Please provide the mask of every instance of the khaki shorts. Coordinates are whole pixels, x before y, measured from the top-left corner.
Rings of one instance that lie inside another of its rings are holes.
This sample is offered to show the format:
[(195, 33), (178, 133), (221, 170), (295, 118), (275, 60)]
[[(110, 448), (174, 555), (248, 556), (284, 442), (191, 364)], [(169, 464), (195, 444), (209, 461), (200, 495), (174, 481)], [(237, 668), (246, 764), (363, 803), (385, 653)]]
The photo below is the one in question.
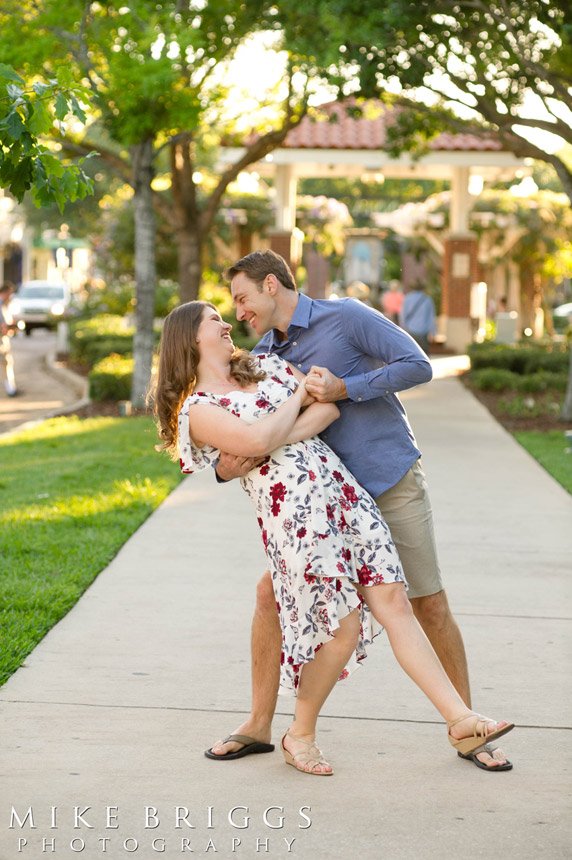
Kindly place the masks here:
[(432, 512), (425, 475), (418, 460), (398, 483), (377, 498), (376, 502), (389, 527), (400, 557), (409, 587), (408, 595), (410, 599), (430, 595), (443, 590), (443, 586), (438, 562), (433, 524)]

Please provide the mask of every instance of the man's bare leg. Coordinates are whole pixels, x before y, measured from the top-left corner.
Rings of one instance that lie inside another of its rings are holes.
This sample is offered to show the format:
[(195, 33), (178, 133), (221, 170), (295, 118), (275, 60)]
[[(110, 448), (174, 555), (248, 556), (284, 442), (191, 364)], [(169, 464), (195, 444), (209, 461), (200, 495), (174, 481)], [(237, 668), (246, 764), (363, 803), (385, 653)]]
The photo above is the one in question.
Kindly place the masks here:
[[(257, 585), (257, 599), (252, 623), (251, 644), (252, 690), (252, 709), (248, 719), (235, 729), (231, 734), (241, 734), (249, 736), (266, 743), (270, 742), (272, 722), (276, 706), (280, 674), (281, 632), (270, 572), (266, 571)], [(212, 748), (212, 752), (219, 756), (241, 749), (244, 745), (235, 741), (224, 744), (218, 741)]]
[[(466, 654), (460, 630), (450, 610), (445, 590), (423, 597), (411, 598), (411, 604), (415, 615), (428, 638), (453, 685), (467, 706), (471, 709), (471, 698)], [(485, 751), (476, 754), (480, 762), (493, 768), (508, 761), (503, 752), (498, 747), (492, 755)]]
[(417, 618), (434, 649), (449, 678), (467, 706), (471, 708), (471, 698), (469, 682), (467, 660), (463, 640), (458, 626), (450, 610), (445, 591), (440, 591), (435, 594), (423, 597), (411, 598), (411, 605)]

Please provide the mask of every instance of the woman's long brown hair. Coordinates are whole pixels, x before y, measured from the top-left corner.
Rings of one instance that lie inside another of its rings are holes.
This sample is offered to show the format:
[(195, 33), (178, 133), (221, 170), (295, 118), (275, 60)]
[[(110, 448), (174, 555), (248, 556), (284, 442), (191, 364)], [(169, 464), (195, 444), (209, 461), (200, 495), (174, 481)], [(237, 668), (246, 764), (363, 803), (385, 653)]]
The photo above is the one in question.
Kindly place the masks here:
[[(201, 301), (193, 301), (178, 306), (165, 318), (159, 350), (159, 361), (157, 377), (149, 398), (153, 405), (153, 410), (161, 443), (157, 446), (158, 450), (167, 450), (173, 459), (178, 459), (178, 413), (186, 397), (193, 392), (196, 384), (196, 374), (200, 356), (196, 336), (205, 308), (218, 309), (210, 303)], [(231, 359), (231, 375), (241, 387), (263, 380), (267, 375), (257, 367), (255, 357), (244, 350), (235, 349)]]

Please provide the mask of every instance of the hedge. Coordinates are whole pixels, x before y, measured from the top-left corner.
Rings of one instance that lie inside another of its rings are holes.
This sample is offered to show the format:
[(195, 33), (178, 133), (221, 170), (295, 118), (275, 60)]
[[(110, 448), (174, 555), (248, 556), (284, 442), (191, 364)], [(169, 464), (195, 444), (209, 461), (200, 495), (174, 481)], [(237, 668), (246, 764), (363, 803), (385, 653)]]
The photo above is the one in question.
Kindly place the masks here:
[(536, 373), (528, 375), (523, 375), (502, 368), (489, 367), (470, 372), (469, 379), (477, 389), (485, 391), (512, 391), (524, 393), (536, 393), (546, 391), (566, 391), (568, 377), (566, 373), (553, 373), (542, 370)]
[(87, 320), (78, 321), (72, 326), (71, 353), (73, 360), (92, 366), (102, 358), (113, 353), (124, 355), (132, 352), (134, 328), (126, 326), (124, 316), (102, 314)]
[(551, 344), (544, 347), (537, 344), (509, 345), (498, 345), (485, 343), (470, 345), (469, 350), (472, 370), (476, 371), (485, 368), (493, 368), (512, 372), (520, 375), (533, 374), (539, 371), (545, 371), (556, 374), (568, 372), (569, 359), (567, 346), (563, 344)]
[[(104, 357), (114, 354), (126, 356), (133, 353), (133, 340), (135, 329), (126, 325), (124, 317), (115, 315), (105, 314), (75, 323), (72, 330), (71, 356), (74, 360), (92, 367)], [(158, 344), (160, 337), (160, 329), (156, 328), (154, 333), (155, 337), (155, 343)]]
[(130, 399), (134, 363), (132, 357), (112, 354), (99, 361), (91, 370), (89, 374), (89, 394), (92, 399), (97, 401), (108, 400), (117, 401)]

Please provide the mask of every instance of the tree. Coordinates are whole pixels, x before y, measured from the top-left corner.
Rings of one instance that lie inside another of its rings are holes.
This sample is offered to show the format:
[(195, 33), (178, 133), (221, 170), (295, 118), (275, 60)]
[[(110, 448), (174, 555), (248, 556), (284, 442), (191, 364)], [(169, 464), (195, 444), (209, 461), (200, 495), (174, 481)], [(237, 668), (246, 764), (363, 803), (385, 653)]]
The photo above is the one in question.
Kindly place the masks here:
[[(128, 5), (121, 2), (96, 3), (71, 0), (63, 6), (56, 0), (4, 4), (1, 16), (3, 48), (15, 65), (33, 74), (41, 69), (48, 72), (64, 63), (68, 64), (77, 78), (85, 80), (90, 88), (95, 112), (91, 127), (83, 134), (65, 137), (67, 152), (86, 153), (97, 150), (108, 165), (132, 186), (135, 226), (136, 332), (134, 340), (134, 366), (132, 399), (136, 406), (143, 405), (150, 375), (153, 349), (154, 292), (156, 279), (155, 242), (156, 227), (152, 187), (157, 153), (180, 127), (194, 127), (201, 108), (193, 76), (207, 77), (224, 50), (231, 52), (242, 39), (234, 33), (240, 26), (238, 4), (223, 0), (207, 4), (205, 12), (197, 11), (204, 3), (166, 2), (162, 5), (134, 0)], [(177, 42), (179, 50), (178, 62), (158, 49), (162, 42)], [(244, 20), (252, 27), (261, 3), (252, 2)]]
[[(140, 0), (101, 3), (73, 0), (63, 5), (57, 0), (29, 0), (23, 3), (8, 0), (0, 13), (2, 47), (12, 53), (14, 65), (36, 71), (66, 62), (89, 83), (96, 112), (93, 126), (73, 139), (66, 135), (66, 151), (85, 154), (96, 148), (106, 163), (133, 187), (136, 228), (136, 334), (134, 346), (135, 367), (132, 400), (141, 405), (151, 368), (153, 294), (155, 279), (155, 205), (170, 221), (178, 243), (181, 295), (185, 300), (196, 296), (201, 273), (203, 246), (226, 189), (244, 168), (272, 151), (305, 114), (314, 89), (328, 80), (337, 92), (345, 82), (334, 63), (341, 58), (327, 34), (328, 2), (313, 0), (309, 11), (277, 6), (268, 0), (170, 0), (155, 4)], [(283, 79), (251, 122), (239, 128), (240, 112), (233, 117), (228, 108), (228, 62), (240, 45), (256, 32), (275, 33), (275, 51), (284, 51), (285, 69)], [(214, 149), (225, 138), (244, 145), (244, 154), (220, 174), (212, 169)], [(169, 157), (170, 189), (165, 200), (152, 188), (153, 178), (166, 153)], [(213, 180), (206, 192), (196, 178), (203, 166)], [(97, 147), (92, 132), (98, 131)]]
[(562, 154), (545, 152), (535, 138), (534, 131), (552, 132), (572, 144), (572, 7), (562, 0), (452, 0), (398, 0), (378, 5), (361, 0), (337, 3), (337, 24), (344, 56), (358, 69), (362, 95), (380, 95), (398, 108), (396, 121), (389, 131), (389, 145), (394, 153), (407, 149), (422, 152), (430, 139), (444, 130), (455, 132), (494, 133), (514, 155), (544, 160), (554, 166), (564, 190), (572, 201), (572, 166)]
[(72, 82), (64, 70), (60, 71), (59, 77), (29, 84), (9, 66), (0, 63), (0, 187), (6, 188), (20, 203), (28, 190), (37, 206), (45, 206), (56, 202), (61, 213), (66, 202), (81, 199), (93, 191), (93, 183), (80, 164), (66, 164), (39, 140), (51, 131), (55, 123), (62, 123), (71, 115), (84, 122), (85, 114), (80, 102), (85, 96), (85, 88)]

